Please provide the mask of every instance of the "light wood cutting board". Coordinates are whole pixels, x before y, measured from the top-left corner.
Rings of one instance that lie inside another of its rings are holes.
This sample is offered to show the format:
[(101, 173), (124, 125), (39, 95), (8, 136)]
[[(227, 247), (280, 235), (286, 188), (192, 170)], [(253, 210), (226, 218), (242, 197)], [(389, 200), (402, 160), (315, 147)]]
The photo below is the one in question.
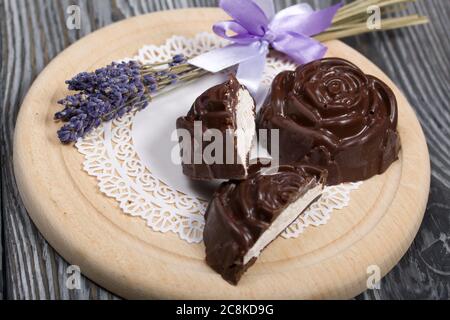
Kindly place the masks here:
[(111, 291), (126, 298), (217, 298), (276, 299), (307, 298), (312, 299), (350, 298), (365, 290), (368, 277), (372, 274), (371, 266), (378, 266), (383, 276), (396, 264), (409, 247), (421, 223), (428, 197), (430, 178), (429, 154), (421, 127), (412, 109), (403, 95), (386, 75), (359, 53), (339, 41), (328, 41), (328, 56), (335, 56), (350, 60), (366, 72), (384, 80), (395, 92), (399, 105), (399, 128), (402, 144), (400, 159), (384, 174), (366, 181), (359, 190), (352, 192), (350, 206), (334, 212), (328, 224), (317, 228), (309, 228), (297, 239), (278, 239), (269, 247), (236, 288), (225, 282), (204, 263), (204, 246), (185, 243), (175, 235), (157, 233), (148, 228), (143, 220), (123, 214), (115, 201), (101, 194), (94, 179), (81, 170), (83, 158), (75, 148), (61, 145), (55, 135), (58, 125), (53, 122), (53, 115), (58, 108), (56, 102), (68, 93), (64, 81), (81, 71), (92, 70), (124, 57), (133, 56), (144, 44), (160, 44), (173, 35), (193, 36), (198, 32), (209, 31), (213, 23), (226, 17), (219, 9), (191, 9), (156, 13), (123, 21), (96, 32), (76, 43), (58, 56), (41, 74), (29, 92), (20, 111), (15, 131), (14, 160), (17, 183), (30, 216), (51, 245), (70, 263), (80, 266), (82, 273)]

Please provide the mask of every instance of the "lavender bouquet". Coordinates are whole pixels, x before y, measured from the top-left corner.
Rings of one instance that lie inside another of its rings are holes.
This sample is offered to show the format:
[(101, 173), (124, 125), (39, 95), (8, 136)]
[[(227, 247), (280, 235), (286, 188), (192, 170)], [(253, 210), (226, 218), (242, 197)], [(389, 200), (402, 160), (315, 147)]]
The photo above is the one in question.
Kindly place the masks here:
[(71, 80), (66, 81), (69, 90), (77, 91), (77, 93), (68, 96), (57, 102), (65, 108), (55, 114), (54, 119), (65, 123), (57, 132), (59, 140), (66, 145), (75, 142), (100, 125), (104, 122), (119, 118), (128, 113), (142, 110), (147, 107), (150, 101), (159, 93), (163, 92), (179, 83), (192, 81), (208, 72), (187, 63), (187, 59), (182, 55), (175, 55), (171, 61), (162, 63), (148, 65), (133, 61), (118, 63), (114, 63), (93, 72), (84, 72), (77, 75)]

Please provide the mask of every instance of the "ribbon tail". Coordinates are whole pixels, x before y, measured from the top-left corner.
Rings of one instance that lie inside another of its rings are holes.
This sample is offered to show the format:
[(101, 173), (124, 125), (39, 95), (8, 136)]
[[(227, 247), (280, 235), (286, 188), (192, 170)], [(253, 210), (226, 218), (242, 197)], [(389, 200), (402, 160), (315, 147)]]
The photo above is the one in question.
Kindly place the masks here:
[(286, 34), (280, 39), (273, 43), (273, 46), (275, 50), (285, 53), (287, 55), (299, 64), (305, 64), (310, 62), (316, 60), (323, 58), (328, 48), (322, 44), (318, 41), (314, 39), (307, 36), (300, 34), (292, 33), (290, 34)]
[(260, 81), (265, 67), (265, 62), (266, 56), (260, 56), (244, 62), (239, 65), (236, 76), (239, 82), (247, 88), (254, 97), (257, 93), (259, 88)]
[(256, 56), (252, 57), (252, 59), (240, 63), (237, 72), (236, 77), (240, 83), (246, 87), (249, 90), (253, 97), (257, 97), (258, 91), (265, 67), (266, 63), (266, 58), (269, 51), (268, 44), (263, 44), (260, 50), (260, 54)]
[(207, 52), (189, 60), (188, 63), (190, 64), (208, 71), (214, 73), (224, 70), (230, 67), (252, 59), (261, 55), (260, 50), (261, 45), (258, 41), (247, 45), (233, 44), (226, 47), (217, 49)]

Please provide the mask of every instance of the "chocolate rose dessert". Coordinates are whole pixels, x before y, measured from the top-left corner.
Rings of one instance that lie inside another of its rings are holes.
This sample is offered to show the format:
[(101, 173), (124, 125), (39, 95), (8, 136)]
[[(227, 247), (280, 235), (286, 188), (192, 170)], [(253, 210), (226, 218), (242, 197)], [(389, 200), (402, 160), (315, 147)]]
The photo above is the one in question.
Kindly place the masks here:
[(205, 216), (204, 242), (206, 247), (206, 262), (227, 281), (233, 284), (237, 284), (243, 274), (256, 260), (263, 249), (267, 246), (295, 220), (306, 209), (321, 196), (326, 176), (325, 171), (311, 166), (280, 166), (280, 167), (260, 169), (250, 174), (247, 180), (224, 182), (215, 193), (210, 203)]
[(335, 58), (327, 58), (304, 65), (291, 72), (282, 72), (273, 81), (271, 93), (268, 98), (258, 117), (258, 128), (279, 129), (279, 148), (281, 165), (299, 162), (318, 165), (328, 170), (328, 184), (333, 185), (345, 182), (361, 181), (382, 173), (397, 159), (400, 148), (400, 142), (397, 130), (397, 106), (396, 99), (391, 89), (379, 79), (365, 74), (357, 67), (346, 60)]
[[(247, 89), (239, 83), (235, 76), (231, 75), (229, 81), (211, 88), (198, 97), (187, 115), (178, 119), (176, 123), (180, 140), (183, 171), (190, 178), (200, 180), (223, 179), (243, 179), (247, 177), (248, 158), (256, 132), (255, 115), (255, 102)], [(216, 147), (219, 143), (222, 147), (220, 152)], [(214, 135), (214, 131), (220, 135), (218, 138)], [(187, 135), (183, 135), (182, 128)], [(196, 131), (201, 133), (196, 135)]]

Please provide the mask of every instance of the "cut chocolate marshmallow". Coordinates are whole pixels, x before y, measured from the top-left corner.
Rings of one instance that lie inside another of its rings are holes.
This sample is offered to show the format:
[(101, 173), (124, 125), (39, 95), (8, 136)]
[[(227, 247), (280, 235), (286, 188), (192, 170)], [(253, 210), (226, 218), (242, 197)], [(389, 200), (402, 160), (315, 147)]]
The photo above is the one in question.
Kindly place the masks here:
[(185, 175), (197, 180), (226, 179), (246, 179), (248, 172), (248, 158), (256, 132), (255, 117), (255, 102), (247, 89), (241, 85), (234, 76), (230, 74), (230, 79), (225, 83), (212, 87), (197, 98), (187, 116), (177, 119), (177, 127), (180, 141), (183, 171)]
[(290, 225), (306, 209), (321, 196), (326, 178), (326, 171), (322, 170), (317, 167), (300, 165), (296, 166), (285, 165), (275, 168), (263, 168), (249, 174), (248, 179), (243, 181), (232, 181), (223, 183), (215, 193), (205, 215), (206, 221), (204, 232), (204, 240), (206, 248), (206, 261), (210, 267), (220, 274), (229, 283), (236, 285), (245, 271), (256, 261), (262, 251)]

